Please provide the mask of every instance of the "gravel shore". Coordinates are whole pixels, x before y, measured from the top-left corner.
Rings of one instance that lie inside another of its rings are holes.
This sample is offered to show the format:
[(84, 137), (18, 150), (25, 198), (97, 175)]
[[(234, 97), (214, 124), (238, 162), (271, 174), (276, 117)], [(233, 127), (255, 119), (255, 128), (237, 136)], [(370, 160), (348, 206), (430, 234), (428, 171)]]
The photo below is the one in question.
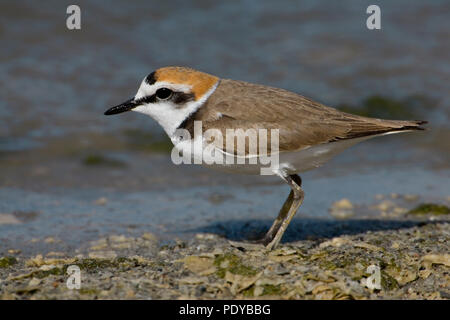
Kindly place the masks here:
[[(63, 252), (50, 252), (30, 257), (22, 256), (19, 250), (10, 249), (8, 254), (0, 258), (0, 299), (251, 299), (255, 298), (264, 299), (450, 299), (450, 293), (450, 226), (447, 214), (438, 220), (428, 217), (417, 220), (415, 226), (377, 231), (370, 231), (331, 238), (319, 237), (284, 243), (274, 251), (267, 251), (261, 246), (245, 242), (234, 242), (215, 234), (201, 233), (187, 241), (176, 241), (170, 245), (161, 245), (154, 234), (146, 233), (139, 237), (115, 235), (99, 239), (69, 255)], [(66, 283), (69, 277), (67, 270), (70, 265), (78, 265), (81, 271), (81, 289), (68, 289)], [(379, 270), (379, 280), (368, 284), (367, 279), (373, 277), (373, 268)], [(339, 204), (348, 207), (346, 203)]]

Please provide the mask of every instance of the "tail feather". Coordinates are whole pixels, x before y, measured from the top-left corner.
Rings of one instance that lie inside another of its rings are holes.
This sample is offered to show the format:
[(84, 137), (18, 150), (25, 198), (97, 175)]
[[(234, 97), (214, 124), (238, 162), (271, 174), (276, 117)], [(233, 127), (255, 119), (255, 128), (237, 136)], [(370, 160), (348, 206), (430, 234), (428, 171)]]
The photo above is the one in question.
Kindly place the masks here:
[(411, 121), (394, 121), (402, 125), (400, 128), (395, 128), (395, 127), (390, 131), (394, 131), (413, 130), (426, 130), (426, 128), (420, 126), (428, 123), (428, 121), (420, 120), (413, 120)]
[(351, 130), (347, 132), (346, 136), (342, 139), (349, 139), (362, 137), (367, 136), (398, 132), (405, 131), (422, 130), (426, 130), (422, 125), (428, 123), (427, 121), (421, 120), (404, 121), (390, 120), (375, 119), (371, 119), (368, 121), (359, 121), (351, 122)]
[(415, 130), (425, 130), (427, 129), (419, 126), (422, 125), (429, 123), (427, 122), (429, 121), (421, 120), (413, 120), (415, 121), (411, 121), (415, 123), (415, 126), (413, 126), (417, 129)]

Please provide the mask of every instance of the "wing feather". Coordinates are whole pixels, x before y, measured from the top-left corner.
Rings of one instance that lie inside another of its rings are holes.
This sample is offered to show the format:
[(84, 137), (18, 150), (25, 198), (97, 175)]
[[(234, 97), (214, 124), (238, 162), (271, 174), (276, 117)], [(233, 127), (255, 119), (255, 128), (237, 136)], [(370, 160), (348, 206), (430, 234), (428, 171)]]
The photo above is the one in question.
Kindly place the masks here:
[[(392, 131), (411, 130), (417, 130), (424, 129), (418, 126), (425, 121), (407, 121), (387, 120), (364, 117), (346, 113), (323, 105), (303, 96), (281, 89), (239, 81), (222, 79), (215, 92), (197, 112), (190, 117), (189, 121), (185, 124), (188, 129), (192, 128), (193, 121), (202, 120), (203, 130), (214, 129), (220, 129), (224, 137), (224, 145), (219, 147), (225, 150), (225, 143), (226, 129), (279, 129), (279, 151), (290, 151), (302, 149), (310, 146), (334, 141), (384, 133)], [(236, 150), (226, 150), (226, 151), (236, 153)]]

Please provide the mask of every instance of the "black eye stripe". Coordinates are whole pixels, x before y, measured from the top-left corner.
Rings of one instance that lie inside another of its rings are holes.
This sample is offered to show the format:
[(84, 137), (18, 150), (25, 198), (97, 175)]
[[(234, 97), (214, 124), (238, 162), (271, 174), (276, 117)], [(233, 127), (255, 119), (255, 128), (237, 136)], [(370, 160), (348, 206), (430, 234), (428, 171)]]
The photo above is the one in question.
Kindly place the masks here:
[(190, 93), (178, 92), (174, 92), (171, 99), (175, 104), (183, 104), (189, 101), (193, 101), (194, 99), (194, 95)]
[[(181, 92), (173, 92), (171, 97), (168, 99), (162, 101), (171, 101), (176, 104), (179, 105), (183, 104), (187, 102), (195, 100), (194, 99), (194, 94)], [(136, 100), (134, 101), (137, 105), (145, 103), (155, 103), (159, 101), (156, 96), (156, 92), (155, 94), (148, 96), (143, 97)]]

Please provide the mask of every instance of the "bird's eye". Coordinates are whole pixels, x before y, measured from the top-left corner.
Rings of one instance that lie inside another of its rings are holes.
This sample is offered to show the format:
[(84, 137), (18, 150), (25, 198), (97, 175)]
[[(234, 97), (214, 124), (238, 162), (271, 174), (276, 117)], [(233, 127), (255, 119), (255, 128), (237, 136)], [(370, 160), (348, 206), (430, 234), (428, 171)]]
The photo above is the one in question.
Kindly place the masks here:
[(156, 91), (156, 97), (161, 100), (166, 100), (171, 97), (172, 93), (173, 92), (169, 89), (165, 88), (161, 88)]

